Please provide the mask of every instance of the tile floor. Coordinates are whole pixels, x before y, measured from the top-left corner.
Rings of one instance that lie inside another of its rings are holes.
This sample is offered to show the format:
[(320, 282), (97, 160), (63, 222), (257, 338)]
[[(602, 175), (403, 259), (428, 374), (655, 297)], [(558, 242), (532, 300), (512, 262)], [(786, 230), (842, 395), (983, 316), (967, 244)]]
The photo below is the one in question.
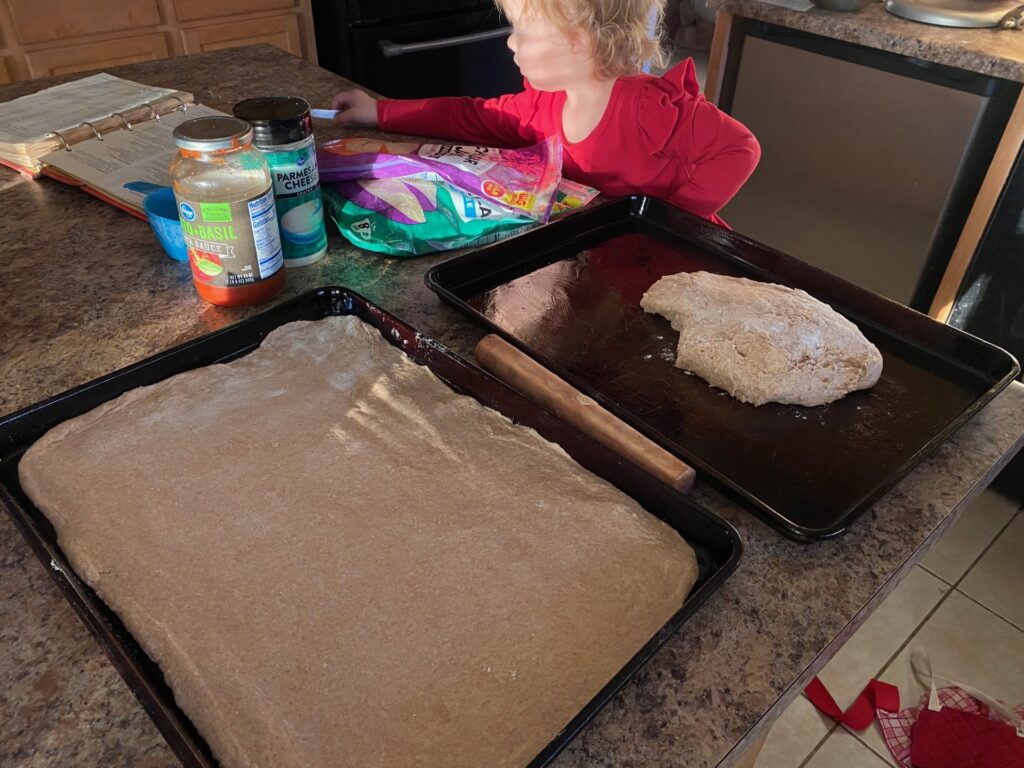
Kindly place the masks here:
[[(912, 673), (908, 658), (914, 645), (927, 648), (935, 672), (974, 685), (1013, 706), (1024, 702), (1024, 520), (1020, 497), (989, 488), (968, 509), (823, 670), (820, 676), (840, 706), (846, 708), (872, 676), (899, 686), (902, 707), (918, 702), (925, 689)], [(754, 768), (882, 768), (895, 765), (882, 740), (877, 723), (861, 733), (853, 733), (821, 716), (802, 695), (790, 706), (773, 727)]]

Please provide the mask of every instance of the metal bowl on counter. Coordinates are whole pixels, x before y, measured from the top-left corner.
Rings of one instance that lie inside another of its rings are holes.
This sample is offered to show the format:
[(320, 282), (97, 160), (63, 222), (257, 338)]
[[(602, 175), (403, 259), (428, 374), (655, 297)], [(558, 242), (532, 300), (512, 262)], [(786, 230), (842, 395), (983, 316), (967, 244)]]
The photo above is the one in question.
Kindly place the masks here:
[(826, 10), (844, 12), (848, 12), (860, 10), (875, 0), (810, 0), (817, 7)]

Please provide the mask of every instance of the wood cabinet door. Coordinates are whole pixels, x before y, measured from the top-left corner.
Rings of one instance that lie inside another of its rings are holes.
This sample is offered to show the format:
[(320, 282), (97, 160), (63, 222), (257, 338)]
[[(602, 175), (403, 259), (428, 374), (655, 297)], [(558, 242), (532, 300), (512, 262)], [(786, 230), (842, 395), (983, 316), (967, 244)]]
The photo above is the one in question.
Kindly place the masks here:
[(231, 0), (231, 2), (212, 2), (208, 0), (174, 0), (174, 7), (176, 18), (180, 21), (185, 22), (227, 17), (251, 13), (286, 10), (296, 7), (297, 0)]
[(62, 0), (6, 0), (17, 40), (24, 45), (53, 41), (64, 41), (74, 38), (158, 26), (162, 21), (158, 0), (91, 0), (87, 2)]
[(12, 79), (8, 71), (6, 63), (3, 58), (0, 58), (0, 84), (6, 84), (12, 82)]
[(61, 46), (30, 52), (25, 55), (30, 78), (64, 74), (93, 69), (98, 69), (168, 57), (171, 53), (166, 36), (162, 32), (138, 36), (84, 44)]
[(225, 24), (195, 27), (182, 30), (182, 37), (186, 53), (196, 53), (230, 47), (235, 47), (259, 43), (268, 43), (300, 57), (304, 57), (304, 47), (297, 14), (287, 14), (279, 16), (255, 19)]

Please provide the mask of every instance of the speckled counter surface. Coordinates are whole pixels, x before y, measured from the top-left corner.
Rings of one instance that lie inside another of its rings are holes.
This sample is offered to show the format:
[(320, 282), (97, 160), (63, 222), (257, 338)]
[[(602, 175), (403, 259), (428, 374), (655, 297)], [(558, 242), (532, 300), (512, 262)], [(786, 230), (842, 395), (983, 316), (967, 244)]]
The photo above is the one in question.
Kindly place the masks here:
[(759, 0), (709, 0), (709, 6), (718, 10), (729, 11), (737, 15), (931, 62), (1024, 83), (1024, 32), (1016, 30), (951, 28), (912, 22), (888, 13), (881, 2), (873, 2), (861, 10), (853, 12), (835, 12), (813, 8), (801, 13)]
[[(1024, 427), (1024, 386), (1014, 384), (898, 485), (840, 539), (808, 546), (787, 542), (709, 484), (698, 481), (694, 499), (736, 525), (747, 545), (738, 571), (555, 762), (559, 768), (607, 767), (623, 768), (731, 765), (854, 631), (1019, 447)], [(218, 309), (197, 299), (186, 267), (169, 260), (158, 248), (147, 225), (72, 188), (47, 180), (33, 182), (0, 168), (0, 416), (259, 311)], [(5, 515), (0, 516), (0, 765), (12, 768), (62, 767), (161, 768), (178, 765), (172, 753)], [(269, 93), (296, 94), (323, 105), (344, 83), (337, 77), (263, 46), (138, 65), (114, 71), (144, 82), (192, 90), (200, 102), (226, 110), (237, 99)], [(465, 355), (482, 331), (442, 304), (422, 284), (423, 273), (443, 256), (401, 262), (358, 252), (333, 235), (330, 254), (317, 265), (290, 273), (284, 299), (319, 285), (346, 284)], [(0, 102), (35, 89), (35, 83), (0, 87)]]

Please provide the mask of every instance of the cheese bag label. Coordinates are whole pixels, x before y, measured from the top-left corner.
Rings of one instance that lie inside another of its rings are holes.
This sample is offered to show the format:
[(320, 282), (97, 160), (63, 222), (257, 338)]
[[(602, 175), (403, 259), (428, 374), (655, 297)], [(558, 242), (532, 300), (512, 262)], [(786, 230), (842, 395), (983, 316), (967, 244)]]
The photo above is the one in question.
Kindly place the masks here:
[(561, 177), (562, 147), (558, 137), (551, 137), (532, 146), (512, 149), (452, 144), (416, 144), (409, 142), (390, 142), (358, 137), (348, 137), (324, 144), (319, 148), (317, 160), (322, 178), (327, 185), (357, 180), (412, 179), (443, 183), (449, 187), (488, 201), (488, 207), (502, 207), (506, 213), (544, 222), (550, 217)]

